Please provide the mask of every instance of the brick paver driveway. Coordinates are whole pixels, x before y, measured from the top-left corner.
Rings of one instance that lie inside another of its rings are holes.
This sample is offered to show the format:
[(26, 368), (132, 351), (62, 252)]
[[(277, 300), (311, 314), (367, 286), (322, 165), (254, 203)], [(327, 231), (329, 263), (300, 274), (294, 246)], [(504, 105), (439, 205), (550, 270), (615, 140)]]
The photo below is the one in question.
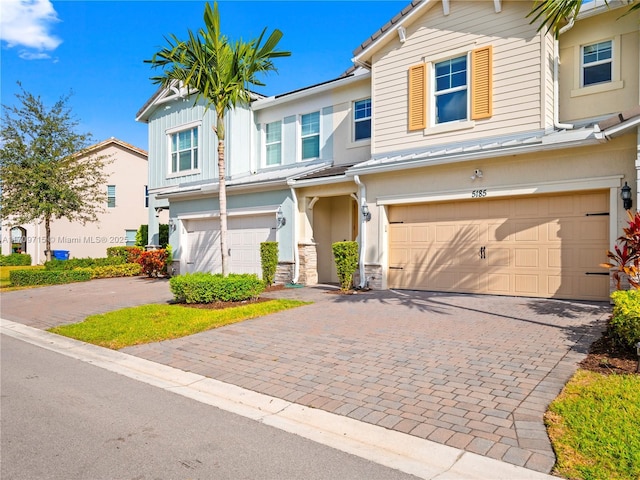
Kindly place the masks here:
[[(315, 300), (314, 304), (180, 339), (123, 349), (128, 353), (280, 398), (346, 416), (547, 473), (555, 461), (542, 420), (547, 404), (555, 398), (602, 329), (611, 309), (608, 304), (507, 297), (463, 295), (407, 291), (373, 291), (350, 296), (327, 293), (330, 287), (286, 289), (271, 295)], [(171, 298), (166, 281), (149, 281), (141, 278), (100, 280), (85, 283), (2, 293), (2, 317), (41, 328), (79, 320), (89, 314), (143, 303), (164, 302)]]
[(285, 290), (284, 295), (303, 298), (313, 291), (315, 304), (181, 339), (124, 349), (129, 353), (300, 404), (307, 405), (547, 473), (556, 461), (542, 421), (548, 403), (555, 398), (584, 356), (590, 343), (600, 334), (610, 310), (608, 304), (521, 298), (408, 292), (369, 292), (351, 296), (334, 295), (317, 288)]

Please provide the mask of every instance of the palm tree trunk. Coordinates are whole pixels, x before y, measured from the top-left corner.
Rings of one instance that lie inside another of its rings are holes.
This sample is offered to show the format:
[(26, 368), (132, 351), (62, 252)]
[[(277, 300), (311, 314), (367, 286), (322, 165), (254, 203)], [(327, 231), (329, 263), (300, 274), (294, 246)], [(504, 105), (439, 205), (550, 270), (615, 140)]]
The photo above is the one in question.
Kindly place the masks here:
[(218, 137), (218, 162), (219, 184), (219, 201), (220, 223), (220, 242), (222, 266), (222, 272), (223, 276), (227, 276), (229, 272), (229, 259), (227, 243), (227, 210), (226, 187), (226, 169), (225, 161), (224, 130), (223, 117), (218, 115), (216, 132)]

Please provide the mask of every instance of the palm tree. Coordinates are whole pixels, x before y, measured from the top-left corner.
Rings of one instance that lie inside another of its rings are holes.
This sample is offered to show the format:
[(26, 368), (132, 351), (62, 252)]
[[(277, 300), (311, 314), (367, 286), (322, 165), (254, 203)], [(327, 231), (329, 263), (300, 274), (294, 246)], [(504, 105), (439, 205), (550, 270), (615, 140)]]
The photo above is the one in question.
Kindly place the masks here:
[[(557, 38), (559, 31), (568, 19), (576, 17), (584, 0), (536, 0), (532, 10), (527, 16), (529, 17), (533, 16), (531, 23), (541, 21), (538, 31), (546, 27), (547, 32), (552, 31)], [(631, 0), (630, 5), (625, 15), (634, 11), (640, 9), (640, 0)], [(604, 0), (607, 5), (609, 0)]]
[(153, 67), (161, 69), (163, 73), (150, 79), (167, 89), (177, 82), (196, 94), (196, 103), (201, 97), (205, 100), (207, 109), (213, 107), (216, 113), (216, 124), (213, 128), (218, 140), (219, 209), (220, 213), (220, 242), (223, 276), (229, 273), (227, 247), (227, 217), (225, 153), (224, 143), (225, 139), (224, 116), (226, 112), (240, 104), (245, 106), (251, 101), (249, 86), (265, 86), (257, 76), (277, 70), (273, 62), (273, 58), (290, 56), (290, 52), (275, 50), (283, 34), (280, 30), (275, 29), (263, 43), (266, 32), (266, 27), (257, 39), (246, 42), (241, 40), (233, 43), (220, 31), (220, 17), (216, 1), (212, 9), (210, 3), (205, 4), (204, 21), (205, 27), (196, 33), (188, 30), (188, 39), (183, 41), (172, 35), (167, 40), (168, 45), (155, 53), (151, 59), (144, 61)]

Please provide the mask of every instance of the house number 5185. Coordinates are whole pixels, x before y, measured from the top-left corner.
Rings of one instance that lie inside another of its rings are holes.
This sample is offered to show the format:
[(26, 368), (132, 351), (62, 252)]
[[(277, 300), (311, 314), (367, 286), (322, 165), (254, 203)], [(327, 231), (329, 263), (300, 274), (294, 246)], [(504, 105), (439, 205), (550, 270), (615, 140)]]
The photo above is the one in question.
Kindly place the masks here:
[(477, 190), (473, 190), (471, 194), (472, 198), (481, 198), (486, 197), (487, 193), (487, 190), (485, 189), (479, 189)]

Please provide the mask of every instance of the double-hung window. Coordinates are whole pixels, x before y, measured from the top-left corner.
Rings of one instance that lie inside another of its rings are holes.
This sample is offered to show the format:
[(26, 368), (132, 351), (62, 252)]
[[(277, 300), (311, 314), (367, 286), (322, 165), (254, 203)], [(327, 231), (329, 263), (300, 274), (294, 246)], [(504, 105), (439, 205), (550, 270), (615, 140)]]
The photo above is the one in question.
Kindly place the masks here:
[(265, 133), (266, 157), (266, 166), (281, 165), (282, 149), (282, 121), (278, 121), (266, 124)]
[(314, 112), (305, 115), (301, 115), (301, 156), (302, 160), (317, 158), (320, 156), (319, 148), (320, 146), (320, 112)]
[(594, 44), (582, 46), (582, 86), (587, 86), (612, 81), (612, 41), (610, 40)]
[(409, 131), (424, 130), (426, 134), (465, 128), (472, 128), (475, 121), (490, 118), (493, 114), (493, 82), (492, 78), (493, 50), (491, 44), (466, 52), (452, 53), (448, 59), (435, 59), (411, 66), (408, 71), (408, 109), (407, 122)]
[(187, 129), (169, 134), (170, 152), (170, 170), (172, 174), (190, 171), (198, 169), (198, 127)]
[(107, 207), (110, 208), (115, 208), (116, 206), (116, 186), (114, 185), (107, 185)]
[(462, 120), (467, 120), (468, 116), (468, 94), (467, 55), (458, 57), (435, 63), (434, 66), (434, 73), (435, 119), (436, 124)]
[(366, 99), (354, 102), (354, 140), (357, 141), (371, 138), (371, 115), (372, 117), (371, 98)]

